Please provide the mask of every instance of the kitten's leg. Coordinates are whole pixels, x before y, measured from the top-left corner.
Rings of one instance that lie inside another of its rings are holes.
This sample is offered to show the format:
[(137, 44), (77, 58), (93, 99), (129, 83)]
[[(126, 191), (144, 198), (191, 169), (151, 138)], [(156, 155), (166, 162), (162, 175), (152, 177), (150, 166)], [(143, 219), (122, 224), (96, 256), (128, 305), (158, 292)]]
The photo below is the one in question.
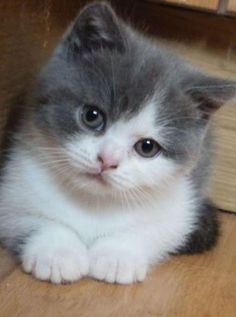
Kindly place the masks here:
[(23, 268), (27, 273), (32, 273), (37, 278), (41, 280), (47, 280), (54, 283), (73, 282), (86, 275), (87, 275), (89, 266), (88, 255), (86, 247), (80, 240), (78, 236), (71, 230), (59, 224), (46, 222), (41, 222), (40, 226), (33, 229), (30, 233), (12, 238), (5, 239), (5, 244), (10, 250), (17, 251), (20, 260), (21, 260)]
[[(183, 220), (178, 223), (174, 222), (169, 222), (158, 227), (154, 224), (147, 227), (143, 226), (135, 230), (134, 228), (126, 232), (112, 236), (98, 239), (89, 251), (90, 259), (90, 276), (100, 280), (104, 280), (112, 283), (114, 282), (127, 284), (138, 281), (142, 281), (145, 277), (149, 266), (153, 263), (157, 263), (169, 254), (186, 253), (195, 253), (210, 249), (216, 243), (218, 232), (218, 224), (216, 214), (216, 209), (208, 202), (204, 202), (201, 209), (196, 210), (196, 214), (190, 222)], [(196, 228), (191, 232), (185, 232), (193, 227), (193, 225)]]
[(212, 248), (216, 244), (219, 233), (219, 225), (217, 217), (217, 208), (209, 201), (204, 201), (199, 209), (198, 213), (198, 217), (196, 219), (196, 229), (191, 233), (187, 237), (186, 241), (184, 245), (178, 248), (175, 254), (191, 254), (203, 252)]
[(27, 240), (22, 251), (21, 258), (23, 267), (26, 272), (31, 273), (37, 278), (43, 280), (48, 280), (54, 283), (73, 282), (88, 274), (89, 265), (87, 251), (85, 246), (74, 232), (62, 226), (53, 224), (48, 224), (37, 232), (33, 233)]
[(131, 235), (122, 234), (113, 237), (101, 238), (93, 245), (89, 251), (90, 259), (90, 276), (96, 279), (106, 281), (112, 283), (129, 284), (135, 282), (140, 282), (144, 280), (150, 263), (148, 255), (148, 251), (138, 237)]

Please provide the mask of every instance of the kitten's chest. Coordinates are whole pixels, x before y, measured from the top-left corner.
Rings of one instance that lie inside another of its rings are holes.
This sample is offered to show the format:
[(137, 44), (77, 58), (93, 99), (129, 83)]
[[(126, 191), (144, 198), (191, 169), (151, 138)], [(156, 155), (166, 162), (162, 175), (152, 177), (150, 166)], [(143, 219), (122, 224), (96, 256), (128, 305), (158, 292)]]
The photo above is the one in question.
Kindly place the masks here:
[[(107, 236), (117, 234), (131, 229), (138, 228), (143, 221), (144, 223), (146, 216), (138, 210), (132, 209), (134, 210), (118, 210), (111, 207), (110, 211), (106, 210), (104, 211), (101, 205), (101, 209), (96, 212), (88, 208), (85, 208), (78, 203), (76, 206), (72, 206), (71, 201), (69, 204), (65, 204), (64, 208), (60, 208), (60, 213), (56, 214), (59, 219), (60, 217), (60, 221), (73, 229), (87, 245), (92, 244), (94, 240)], [(150, 218), (145, 220), (150, 222)]]
[[(175, 227), (177, 223), (185, 223), (186, 214), (191, 219), (192, 210), (194, 211), (191, 201), (192, 193), (191, 188), (185, 180), (177, 184), (161, 195), (157, 193), (154, 196), (153, 204), (148, 206), (127, 208), (123, 206), (119, 208), (110, 203), (108, 209), (104, 196), (101, 200), (99, 207), (94, 210), (91, 207), (91, 201), (87, 204), (82, 202), (79, 198), (75, 200), (69, 195), (67, 195), (67, 189), (59, 185), (46, 171), (30, 160), (25, 163), (25, 158), (22, 165), (21, 173), (19, 173), (18, 181), (15, 182), (16, 196), (24, 198), (22, 202), (25, 208), (36, 215), (55, 222), (60, 223), (70, 228), (77, 233), (84, 242), (88, 245), (100, 237), (118, 234), (123, 232), (132, 231), (139, 236), (143, 231), (148, 232), (153, 229), (156, 232), (167, 232), (171, 227)], [(94, 199), (91, 196), (89, 200)]]
[[(190, 198), (189, 187), (186, 183), (176, 187), (174, 192), (169, 193), (168, 197), (164, 196), (160, 199), (154, 200), (153, 204), (145, 207), (121, 208), (119, 209), (111, 204), (108, 209), (104, 200), (96, 210), (81, 203), (79, 199), (75, 203), (67, 197), (59, 192), (55, 191), (53, 195), (55, 199), (51, 200), (52, 204), (50, 207), (52, 217), (57, 221), (69, 227), (77, 233), (83, 242), (89, 246), (97, 239), (101, 237), (118, 235), (124, 232), (132, 232), (136, 235), (141, 235), (148, 232), (160, 232), (164, 233), (170, 231), (174, 231), (179, 222), (183, 226), (189, 223), (188, 219), (194, 218), (194, 206), (191, 202)], [(48, 210), (48, 204), (44, 206)]]
[(33, 212), (37, 217), (42, 217), (50, 221), (54, 221), (70, 228), (77, 233), (86, 244), (90, 244), (95, 240), (100, 237), (106, 236), (127, 230), (135, 227), (146, 220), (151, 218), (147, 216), (147, 210), (140, 211), (134, 208), (129, 210), (123, 206), (123, 208), (115, 207), (111, 202), (108, 206), (104, 197), (101, 200), (96, 208), (92, 207), (94, 197), (87, 197), (88, 204), (80, 199), (76, 193), (76, 198), (68, 192), (68, 188), (57, 183), (45, 169), (41, 168), (39, 164), (31, 159), (27, 160), (24, 158), (22, 161), (22, 167), (19, 174), (18, 180), (15, 184), (15, 192), (17, 192), (17, 197), (24, 197), (22, 203), (29, 212)]
[(42, 186), (38, 183), (31, 187), (31, 197), (34, 197), (33, 203), (37, 205), (36, 212), (51, 220), (55, 221), (70, 228), (78, 234), (81, 239), (88, 245), (98, 238), (124, 231), (130, 228), (133, 228), (144, 221), (145, 221), (144, 211), (141, 211), (134, 208), (130, 210), (117, 207), (112, 204), (107, 205), (103, 198), (95, 209), (91, 203), (94, 198), (89, 196), (90, 201), (87, 205), (85, 200), (82, 201), (79, 197), (75, 200), (62, 189), (55, 184), (44, 182), (44, 186)]

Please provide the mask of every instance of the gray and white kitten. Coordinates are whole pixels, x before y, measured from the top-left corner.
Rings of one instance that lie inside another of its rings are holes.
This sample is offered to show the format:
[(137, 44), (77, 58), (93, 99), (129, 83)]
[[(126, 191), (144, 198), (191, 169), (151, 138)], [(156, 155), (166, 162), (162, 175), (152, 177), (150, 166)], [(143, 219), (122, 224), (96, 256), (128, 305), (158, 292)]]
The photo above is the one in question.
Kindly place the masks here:
[(135, 31), (120, 20), (107, 3), (92, 3), (84, 8), (64, 36), (47, 64), (40, 73), (25, 102), (31, 107), (23, 115), (17, 130), (13, 135), (6, 162), (2, 170), (0, 197), (0, 239), (7, 248), (17, 254), (25, 271), (33, 274), (36, 278), (57, 283), (76, 281), (85, 276), (113, 283), (131, 283), (144, 280), (150, 266), (159, 262), (171, 254), (200, 252), (211, 248), (216, 242), (218, 228), (215, 209), (207, 198), (210, 151), (209, 120), (213, 112), (232, 97), (236, 90), (235, 83), (203, 75), (181, 61), (160, 45)]

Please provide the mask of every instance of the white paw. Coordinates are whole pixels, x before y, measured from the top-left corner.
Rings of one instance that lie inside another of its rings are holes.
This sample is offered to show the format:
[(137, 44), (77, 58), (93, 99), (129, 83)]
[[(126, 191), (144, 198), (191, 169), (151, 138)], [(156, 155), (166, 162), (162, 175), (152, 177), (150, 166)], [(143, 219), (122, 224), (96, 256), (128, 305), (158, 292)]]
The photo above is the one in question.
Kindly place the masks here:
[(80, 242), (66, 245), (63, 243), (56, 245), (50, 245), (50, 240), (46, 245), (44, 240), (41, 244), (38, 240), (37, 243), (31, 243), (25, 246), (22, 256), (22, 264), (23, 268), (27, 273), (31, 273), (37, 278), (41, 280), (47, 280), (53, 283), (57, 284), (69, 282), (74, 282), (78, 280), (84, 276), (88, 274), (89, 268), (89, 263), (87, 251), (86, 249)]
[(57, 284), (61, 283), (72, 282), (76, 281), (88, 274), (88, 269), (89, 265), (87, 256), (69, 248), (65, 249), (61, 248), (55, 249), (49, 247), (40, 249), (28, 251), (27, 254), (23, 255), (23, 259), (22, 264), (24, 269), (27, 273), (31, 273), (37, 278), (41, 280), (47, 280)]
[(136, 256), (132, 251), (132, 255), (128, 250), (115, 249), (111, 248), (106, 248), (102, 245), (100, 246), (98, 245), (90, 250), (90, 266), (89, 275), (96, 279), (105, 281), (110, 283), (129, 284), (136, 282), (140, 282), (144, 280), (146, 276), (147, 272), (147, 264), (144, 260), (140, 254)]

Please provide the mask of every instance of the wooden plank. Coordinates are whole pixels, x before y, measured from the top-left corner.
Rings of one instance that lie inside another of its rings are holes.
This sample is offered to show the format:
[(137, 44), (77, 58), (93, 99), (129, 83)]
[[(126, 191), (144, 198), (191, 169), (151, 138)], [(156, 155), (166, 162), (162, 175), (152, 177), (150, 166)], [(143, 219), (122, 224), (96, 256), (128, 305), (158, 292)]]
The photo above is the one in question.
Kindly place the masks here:
[(219, 1), (217, 0), (208, 0), (204, 1), (200, 0), (160, 0), (162, 1), (157, 0), (153, 0), (151, 1), (158, 2), (162, 2), (170, 4), (185, 6), (190, 7), (201, 9), (205, 9), (217, 11), (219, 5)]
[(228, 3), (227, 8), (227, 12), (236, 14), (236, 0), (229, 0)]
[(215, 163), (213, 168), (212, 183), (212, 190), (211, 194), (214, 201), (220, 208), (236, 212), (236, 144), (236, 103), (234, 104), (230, 104), (220, 110), (215, 117), (215, 121), (216, 149), (216, 156)]
[(50, 317), (54, 316), (61, 317), (76, 317), (80, 316), (87, 317), (141, 317), (148, 316), (153, 317), (157, 316), (164, 317), (198, 317), (202, 316), (213, 317), (235, 317), (236, 305), (236, 272), (235, 268), (236, 256), (236, 216), (223, 214), (221, 218), (222, 222), (222, 232), (219, 243), (214, 250), (201, 255), (172, 257), (169, 261), (153, 268), (146, 280), (142, 283), (129, 286), (111, 285), (87, 279), (72, 285), (55, 286), (47, 283), (38, 281), (25, 274), (18, 268), (0, 283), (0, 313), (1, 317)]
[(149, 34), (175, 41), (189, 44), (196, 43), (204, 43), (208, 50), (216, 54), (217, 54), (219, 50), (226, 52), (226, 57), (231, 54), (230, 50), (235, 51), (236, 43), (236, 38), (235, 34), (236, 26), (236, 19), (228, 18), (228, 17), (191, 10), (184, 10), (182, 8), (167, 6), (151, 2), (147, 2), (140, 0), (128, 2), (132, 4), (126, 5), (127, 1), (124, 0), (114, 1), (114, 3), (124, 17), (130, 18), (134, 23), (137, 26), (148, 31)]
[(9, 0), (7, 1), (0, 1), (0, 142), (6, 123), (6, 119), (11, 108), (11, 101), (23, 88), (27, 87), (34, 76), (39, 67), (44, 63), (59, 37), (77, 13), (80, 7), (84, 4), (84, 0), (73, 1), (67, 2), (63, 0), (47, 0), (43, 1), (31, 0)]
[[(0, 283), (9, 275), (13, 272), (16, 266), (16, 262), (14, 261), (13, 257), (10, 256), (8, 252), (0, 247)], [(1, 308), (0, 311), (1, 313)]]

